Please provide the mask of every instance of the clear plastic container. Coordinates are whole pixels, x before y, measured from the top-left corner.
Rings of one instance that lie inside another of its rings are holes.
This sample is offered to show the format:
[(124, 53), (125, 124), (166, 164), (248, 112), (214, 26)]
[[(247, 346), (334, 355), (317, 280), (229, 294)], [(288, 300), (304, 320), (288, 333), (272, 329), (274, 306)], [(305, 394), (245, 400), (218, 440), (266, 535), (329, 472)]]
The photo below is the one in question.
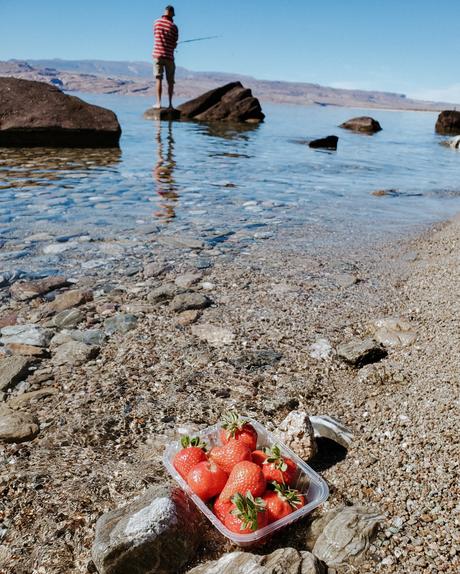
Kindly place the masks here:
[[(287, 526), (304, 517), (321, 504), (328, 498), (329, 490), (325, 481), (310, 467), (291, 450), (283, 444), (260, 424), (252, 419), (245, 417), (243, 418), (253, 425), (258, 434), (258, 448), (276, 444), (280, 447), (281, 453), (294, 461), (298, 469), (298, 475), (294, 487), (306, 496), (307, 501), (306, 505), (287, 516), (251, 534), (239, 534), (228, 530), (212, 511), (198, 496), (193, 493), (186, 482), (174, 468), (173, 461), (175, 454), (182, 448), (179, 441), (171, 444), (166, 448), (163, 458), (164, 464), (169, 473), (189, 496), (208, 519), (224, 536), (240, 547), (248, 547), (262, 543), (276, 531)], [(200, 432), (195, 434), (207, 443), (208, 449), (220, 444), (219, 438), (220, 424), (216, 424)]]

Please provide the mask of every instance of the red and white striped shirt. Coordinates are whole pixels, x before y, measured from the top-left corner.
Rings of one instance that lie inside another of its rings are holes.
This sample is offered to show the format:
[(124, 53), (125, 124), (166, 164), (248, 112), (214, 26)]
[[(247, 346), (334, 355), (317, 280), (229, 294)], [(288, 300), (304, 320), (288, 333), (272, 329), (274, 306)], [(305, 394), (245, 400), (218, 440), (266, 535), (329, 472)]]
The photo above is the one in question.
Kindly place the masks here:
[(154, 59), (161, 58), (165, 58), (170, 60), (174, 60), (174, 51), (177, 45), (178, 39), (178, 28), (171, 19), (164, 15), (154, 22), (154, 39), (155, 41), (153, 55)]

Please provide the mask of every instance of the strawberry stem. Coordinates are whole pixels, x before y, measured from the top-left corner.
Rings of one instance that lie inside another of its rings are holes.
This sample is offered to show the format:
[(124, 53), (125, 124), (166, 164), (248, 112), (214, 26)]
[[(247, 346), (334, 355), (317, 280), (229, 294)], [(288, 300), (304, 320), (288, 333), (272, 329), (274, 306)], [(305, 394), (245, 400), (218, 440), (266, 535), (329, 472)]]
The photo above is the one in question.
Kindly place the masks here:
[(205, 442), (201, 441), (202, 440), (198, 437), (190, 437), (187, 435), (181, 437), (180, 443), (183, 448), (193, 447), (197, 447), (203, 449), (201, 450), (206, 450), (207, 446)]
[(232, 502), (236, 507), (230, 512), (241, 521), (241, 525), (240, 529), (243, 530), (249, 529), (253, 531), (257, 530), (258, 526), (258, 514), (265, 511), (265, 502), (260, 498), (254, 498), (250, 491), (247, 491), (246, 496), (245, 496), (240, 493), (236, 493), (231, 499)]
[(241, 418), (239, 414), (235, 411), (230, 411), (222, 416), (222, 422), (221, 427), (227, 431), (229, 437), (235, 437), (236, 433), (242, 429), (247, 423), (247, 421)]

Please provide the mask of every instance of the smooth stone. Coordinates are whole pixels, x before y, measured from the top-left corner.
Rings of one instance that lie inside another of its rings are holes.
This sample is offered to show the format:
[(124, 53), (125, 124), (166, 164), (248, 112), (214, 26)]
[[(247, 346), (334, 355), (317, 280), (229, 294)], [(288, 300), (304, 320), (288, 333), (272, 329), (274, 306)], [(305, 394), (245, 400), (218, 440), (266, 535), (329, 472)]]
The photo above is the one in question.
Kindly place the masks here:
[(282, 354), (272, 349), (257, 349), (255, 350), (249, 350), (244, 352), (231, 362), (235, 367), (251, 370), (260, 369), (276, 365), (282, 359)]
[(164, 245), (176, 248), (185, 248), (195, 250), (201, 250), (205, 248), (206, 244), (201, 240), (189, 237), (183, 236), (159, 236), (158, 239), (159, 242)]
[(358, 277), (355, 275), (347, 273), (343, 273), (332, 276), (332, 279), (336, 286), (343, 289), (348, 288), (358, 283), (359, 281)]
[(190, 499), (180, 488), (171, 486), (156, 486), (146, 491), (143, 495), (121, 508), (103, 514), (97, 521), (95, 537), (91, 553), (99, 574), (171, 574), (179, 571), (188, 561), (194, 557), (198, 546), (202, 539), (200, 529), (201, 519), (198, 511)]
[(84, 343), (88, 345), (100, 346), (107, 340), (107, 336), (102, 330), (96, 329), (81, 330), (74, 330), (70, 331), (70, 335), (73, 340), (79, 341)]
[(53, 364), (56, 366), (61, 366), (65, 365), (70, 366), (77, 366), (85, 363), (96, 357), (99, 351), (98, 347), (93, 346), (77, 341), (72, 340), (61, 345), (57, 348), (52, 360)]
[(151, 120), (172, 121), (176, 121), (180, 120), (181, 116), (180, 110), (172, 108), (156, 108), (152, 107), (147, 109), (144, 113), (144, 118)]
[(106, 335), (110, 336), (116, 333), (124, 334), (136, 328), (138, 321), (138, 317), (131, 314), (126, 314), (121, 313), (109, 318), (104, 321), (104, 330)]
[(354, 437), (352, 431), (346, 427), (338, 420), (332, 417), (325, 415), (321, 416), (309, 416), (314, 432), (315, 438), (326, 438), (333, 441), (347, 449), (349, 449), (350, 446)]
[(266, 556), (252, 554), (248, 552), (236, 551), (228, 554), (224, 554), (220, 559), (203, 564), (188, 571), (187, 574), (326, 574), (326, 569), (322, 563), (310, 552), (302, 551), (298, 551), (293, 548), (281, 548)]
[(316, 149), (320, 149), (337, 150), (338, 142), (339, 138), (334, 135), (329, 135), (329, 136), (322, 138), (310, 141), (308, 144), (310, 148)]
[(192, 272), (188, 272), (178, 276), (175, 280), (175, 284), (181, 288), (187, 289), (197, 284), (201, 281), (203, 277), (203, 273)]
[(355, 338), (347, 342), (340, 344), (337, 349), (337, 353), (340, 358), (351, 365), (359, 368), (360, 367), (367, 364), (379, 361), (387, 355), (386, 350), (375, 339), (371, 338), (362, 339), (358, 338)]
[(47, 347), (50, 340), (53, 334), (49, 329), (45, 329), (39, 326), (32, 324), (25, 324), (21, 325), (17, 325), (4, 327), (0, 331), (2, 336), (0, 340), (3, 345), (14, 344), (14, 343), (34, 346), (39, 347)]
[(10, 343), (5, 347), (14, 355), (18, 355), (30, 357), (43, 358), (47, 355), (47, 351), (43, 348), (30, 345), (26, 345), (17, 343)]
[(48, 316), (72, 308), (76, 307), (93, 300), (93, 294), (91, 290), (71, 290), (58, 295), (54, 300), (43, 307), (42, 312), (42, 316)]
[(181, 313), (188, 310), (197, 310), (204, 309), (210, 306), (212, 302), (207, 296), (197, 293), (186, 293), (178, 295), (171, 301), (170, 305), (171, 309), (177, 313)]
[(317, 451), (313, 427), (309, 417), (305, 412), (297, 411), (291, 411), (279, 425), (274, 434), (279, 440), (298, 455), (302, 460), (308, 461), (314, 457)]
[(54, 316), (52, 320), (50, 321), (51, 325), (59, 329), (68, 328), (74, 327), (80, 323), (85, 319), (85, 315), (78, 309), (68, 309), (61, 312)]
[(31, 414), (14, 411), (3, 405), (0, 408), (0, 442), (13, 443), (19, 443), (31, 440), (39, 433), (39, 426), (37, 420)]
[(190, 325), (194, 323), (200, 318), (201, 314), (202, 314), (200, 310), (190, 310), (180, 313), (177, 319), (177, 322), (179, 325), (186, 326)]
[(334, 511), (329, 520), (323, 520), (323, 529), (316, 541), (312, 551), (315, 556), (331, 567), (357, 563), (363, 556), (369, 547), (384, 517), (379, 513), (363, 507), (352, 506), (344, 508), (338, 511)]
[(144, 278), (153, 278), (161, 276), (173, 270), (173, 266), (169, 264), (165, 263), (159, 263), (153, 262), (145, 265), (143, 269)]
[(61, 243), (51, 244), (43, 247), (43, 253), (46, 255), (57, 255), (69, 250), (78, 246), (77, 242), (70, 242), (66, 243)]
[(0, 391), (3, 391), (13, 386), (17, 383), (26, 378), (29, 373), (30, 360), (21, 356), (13, 356), (0, 359)]
[(378, 121), (368, 116), (359, 117), (353, 118), (341, 124), (339, 127), (356, 132), (369, 134), (373, 134), (378, 132), (382, 130), (382, 128)]
[(230, 329), (206, 323), (205, 324), (195, 325), (191, 327), (192, 334), (202, 340), (214, 346), (230, 345), (235, 339), (235, 334)]
[(56, 289), (68, 286), (69, 284), (65, 278), (61, 276), (54, 277), (49, 277), (42, 280), (27, 282), (17, 282), (11, 286), (10, 293), (13, 299), (20, 301), (26, 301), (42, 295)]
[(147, 295), (147, 299), (150, 303), (157, 304), (164, 303), (170, 301), (179, 294), (183, 293), (183, 289), (179, 288), (175, 283), (166, 283), (161, 285), (153, 290)]
[(411, 324), (399, 318), (382, 318), (375, 321), (371, 324), (370, 328), (373, 333), (373, 338), (386, 347), (401, 347), (409, 345), (414, 342), (417, 337), (416, 331), (412, 328)]

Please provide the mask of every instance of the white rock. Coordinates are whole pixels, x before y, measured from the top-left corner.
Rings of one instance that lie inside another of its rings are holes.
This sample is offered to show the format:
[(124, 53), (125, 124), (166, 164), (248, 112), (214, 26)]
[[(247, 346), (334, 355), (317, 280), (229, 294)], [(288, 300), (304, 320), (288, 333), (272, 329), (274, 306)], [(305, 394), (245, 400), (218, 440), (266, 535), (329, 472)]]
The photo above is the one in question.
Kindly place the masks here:
[(15, 343), (40, 347), (46, 347), (48, 344), (53, 334), (51, 330), (45, 329), (34, 324), (22, 324), (24, 325), (7, 326), (0, 330), (2, 337), (0, 342), (4, 345)]
[(386, 347), (397, 347), (406, 346), (415, 341), (417, 334), (411, 325), (411, 324), (399, 318), (382, 318), (373, 322), (370, 327), (373, 334), (374, 339)]
[(219, 346), (231, 344), (235, 338), (235, 334), (230, 330), (226, 328), (210, 324), (201, 324), (199, 325), (193, 325), (191, 329), (192, 330), (192, 334), (214, 346)]
[(351, 431), (335, 418), (326, 415), (324, 416), (310, 416), (310, 421), (314, 430), (314, 436), (318, 438), (327, 438), (341, 445), (348, 450), (354, 437)]
[(319, 339), (309, 347), (310, 352), (310, 356), (315, 359), (320, 360), (326, 360), (332, 356), (333, 349), (330, 343), (327, 339)]
[(273, 434), (283, 443), (295, 452), (298, 456), (307, 461), (314, 457), (316, 453), (316, 444), (313, 427), (308, 416), (305, 412), (297, 411), (292, 411), (287, 416), (280, 424)]

